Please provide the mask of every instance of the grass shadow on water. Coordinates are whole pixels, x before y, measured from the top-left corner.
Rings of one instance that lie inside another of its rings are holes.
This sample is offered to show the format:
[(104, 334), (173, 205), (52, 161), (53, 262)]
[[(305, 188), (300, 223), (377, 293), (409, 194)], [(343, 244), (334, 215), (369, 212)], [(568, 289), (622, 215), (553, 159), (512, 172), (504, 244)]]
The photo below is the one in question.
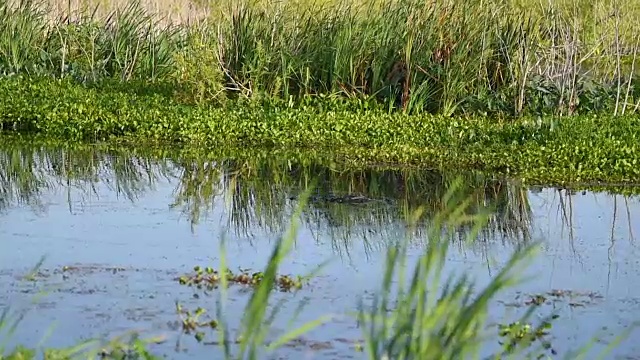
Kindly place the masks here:
[[(89, 147), (73, 149), (21, 146), (0, 151), (0, 210), (28, 204), (36, 211), (46, 212), (42, 199), (47, 192), (66, 191), (70, 212), (85, 202), (85, 198), (102, 195), (100, 187), (104, 185), (108, 191), (134, 202), (153, 191), (159, 183), (168, 183), (174, 186), (171, 209), (180, 212), (194, 229), (209, 218), (225, 200), (225, 194), (231, 194), (222, 221), (237, 237), (253, 241), (282, 234), (299, 201), (298, 194), (307, 190), (315, 177), (316, 185), (301, 215), (305, 226), (314, 234), (327, 227), (331, 229), (332, 245), (339, 255), (349, 256), (353, 245), (363, 245), (367, 253), (385, 248), (386, 240), (396, 237), (405, 230), (403, 226), (393, 229), (385, 225), (391, 223), (404, 224), (404, 219), (421, 206), (426, 210), (414, 232), (417, 241), (425, 236), (425, 227), (443, 206), (441, 199), (457, 174), (434, 170), (402, 169), (347, 169), (307, 157), (294, 160), (283, 156), (254, 159), (217, 158), (213, 161), (204, 157), (186, 156), (169, 152), (139, 153), (135, 150), (112, 150)], [(469, 211), (477, 211), (489, 202), (496, 210), (481, 234), (482, 243), (498, 239), (527, 242), (530, 238), (531, 212), (526, 187), (516, 183), (465, 173), (465, 191), (473, 191), (474, 204)], [(355, 243), (354, 238), (364, 239), (362, 244)]]

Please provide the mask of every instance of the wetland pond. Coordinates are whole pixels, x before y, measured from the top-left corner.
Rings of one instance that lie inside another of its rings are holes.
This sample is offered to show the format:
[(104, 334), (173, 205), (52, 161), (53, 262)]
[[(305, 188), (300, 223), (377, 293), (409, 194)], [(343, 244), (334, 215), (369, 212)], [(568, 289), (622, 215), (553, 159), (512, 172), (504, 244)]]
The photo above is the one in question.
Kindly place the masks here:
[[(193, 271), (194, 266), (217, 266), (220, 238), (225, 237), (229, 268), (263, 269), (276, 239), (285, 231), (301, 193), (314, 183), (311, 199), (301, 215), (301, 225), (291, 254), (281, 266), (280, 273), (304, 275), (328, 259), (327, 265), (297, 292), (277, 292), (274, 298), (284, 304), (274, 324), (274, 333), (332, 313), (332, 320), (276, 352), (279, 358), (357, 359), (366, 357), (355, 346), (362, 335), (356, 319), (346, 314), (356, 310), (359, 297), (374, 293), (382, 280), (385, 247), (401, 236), (411, 236), (411, 253), (417, 256), (424, 247), (422, 227), (442, 204), (442, 198), (451, 182), (460, 177), (478, 207), (489, 206), (495, 210), (487, 226), (471, 244), (454, 237), (445, 271), (469, 271), (480, 285), (492, 278), (518, 245), (539, 240), (543, 247), (527, 271), (534, 277), (518, 288), (504, 293), (492, 306), (492, 319), (502, 324), (515, 320), (532, 298), (543, 299), (535, 314), (541, 317), (555, 310), (559, 316), (550, 331), (549, 340), (559, 357), (597, 337), (597, 351), (640, 318), (640, 253), (636, 237), (640, 235), (640, 202), (637, 197), (607, 192), (581, 192), (545, 187), (527, 188), (517, 183), (470, 174), (451, 174), (428, 170), (402, 169), (344, 169), (316, 163), (273, 158), (251, 161), (192, 161), (176, 156), (144, 156), (134, 151), (6, 146), (0, 149), (0, 305), (26, 313), (8, 345), (35, 345), (42, 339), (44, 346), (64, 347), (92, 337), (111, 337), (132, 330), (165, 337), (165, 341), (152, 345), (151, 350), (172, 359), (209, 358), (221, 353), (213, 342), (216, 333), (206, 333), (202, 343), (181, 331), (175, 302), (190, 310), (200, 307), (215, 315), (215, 293), (180, 285), (176, 278)], [(225, 312), (228, 322), (237, 324), (250, 291), (245, 287), (232, 284)], [(610, 358), (637, 359), (640, 352), (637, 330), (614, 350)], [(423, 223), (409, 233), (406, 218), (422, 204), (426, 209)], [(293, 325), (288, 322), (301, 301), (307, 304)], [(23, 278), (44, 255), (44, 261), (33, 278)], [(460, 239), (469, 229), (459, 228)]]

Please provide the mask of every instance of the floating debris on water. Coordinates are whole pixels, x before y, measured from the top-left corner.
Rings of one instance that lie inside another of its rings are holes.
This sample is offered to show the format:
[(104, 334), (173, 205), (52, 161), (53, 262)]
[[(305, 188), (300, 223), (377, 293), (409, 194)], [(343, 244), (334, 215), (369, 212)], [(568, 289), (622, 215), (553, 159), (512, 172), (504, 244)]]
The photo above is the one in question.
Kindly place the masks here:
[[(181, 285), (194, 286), (198, 288), (203, 288), (212, 289), (217, 288), (222, 276), (219, 272), (211, 267), (194, 266), (194, 273), (181, 276), (177, 279)], [(248, 269), (243, 269), (238, 273), (234, 273), (228, 268), (225, 275), (228, 282), (233, 283), (251, 286), (258, 286), (264, 279), (264, 273), (260, 272), (251, 273)], [(303, 281), (301, 276), (280, 275), (275, 278), (275, 283), (279, 290), (285, 292), (302, 288)]]
[(184, 308), (179, 302), (176, 302), (176, 311), (180, 317), (182, 331), (186, 334), (194, 334), (194, 338), (199, 342), (203, 341), (206, 335), (201, 329), (216, 329), (218, 326), (218, 322), (214, 319), (204, 321), (199, 319), (206, 314), (206, 310), (200, 307), (199, 307), (193, 312)]
[[(499, 344), (504, 346), (508, 354), (518, 347), (526, 348), (532, 346), (537, 340), (541, 343), (543, 348), (548, 351), (553, 355), (557, 355), (557, 351), (552, 347), (551, 342), (546, 338), (550, 334), (549, 330), (553, 327), (550, 322), (543, 322), (540, 326), (536, 327), (528, 323), (522, 323), (518, 321), (508, 324), (499, 324), (499, 337), (505, 340), (499, 342)], [(538, 358), (545, 357), (541, 353)], [(555, 315), (552, 319), (558, 319)]]

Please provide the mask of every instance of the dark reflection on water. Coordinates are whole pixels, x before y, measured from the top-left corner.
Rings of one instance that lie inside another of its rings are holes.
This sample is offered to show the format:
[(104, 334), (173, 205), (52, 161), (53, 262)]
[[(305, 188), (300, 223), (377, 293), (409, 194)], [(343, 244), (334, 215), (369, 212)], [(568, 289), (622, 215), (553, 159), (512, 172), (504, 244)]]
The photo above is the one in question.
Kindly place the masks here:
[[(462, 227), (454, 233), (450, 270), (470, 270), (482, 284), (493, 275), (517, 245), (543, 240), (543, 253), (531, 269), (537, 280), (524, 289), (524, 293), (541, 293), (557, 288), (600, 293), (605, 300), (582, 307), (564, 304), (563, 322), (554, 331), (559, 333), (561, 351), (579, 345), (604, 327), (621, 330), (640, 315), (639, 265), (635, 236), (640, 226), (635, 220), (640, 210), (638, 198), (597, 192), (577, 193), (567, 190), (548, 188), (526, 188), (516, 182), (489, 178), (474, 173), (458, 174), (403, 168), (348, 169), (313, 159), (260, 156), (253, 159), (206, 159), (164, 151), (120, 150), (0, 146), (0, 284), (5, 294), (0, 301), (24, 302), (35, 290), (15, 282), (16, 276), (46, 254), (54, 291), (47, 308), (38, 307), (39, 317), (28, 320), (15, 339), (28, 341), (34, 331), (59, 318), (75, 319), (75, 325), (63, 325), (50, 341), (58, 347), (89, 333), (96, 335), (140, 327), (173, 333), (168, 323), (176, 319), (172, 309), (176, 298), (199, 307), (190, 290), (178, 287), (171, 278), (197, 264), (215, 261), (218, 237), (225, 232), (230, 236), (229, 253), (233, 266), (260, 268), (268, 255), (271, 241), (285, 230), (300, 194), (313, 185), (312, 199), (303, 212), (303, 224), (292, 260), (283, 265), (285, 272), (300, 273), (328, 258), (337, 258), (302, 296), (311, 298), (305, 321), (332, 311), (347, 311), (353, 308), (359, 295), (376, 289), (382, 268), (381, 250), (406, 233), (410, 216), (421, 207), (425, 210), (419, 226), (410, 233), (419, 253), (428, 222), (444, 205), (442, 200), (450, 185), (459, 178), (472, 200), (471, 214), (491, 209), (488, 225), (472, 244), (461, 242), (470, 229)], [(352, 320), (345, 320), (317, 333), (316, 341), (333, 341), (333, 346), (315, 357), (332, 358), (354, 354), (338, 338), (358, 338), (361, 334)], [(92, 270), (74, 282), (59, 280), (54, 270), (68, 264), (81, 264)], [(194, 343), (188, 353), (173, 354), (170, 345), (160, 349), (172, 358), (208, 355)], [(632, 355), (637, 349), (627, 342), (619, 353)], [(124, 272), (98, 271), (121, 265)], [(509, 306), (495, 307), (498, 313), (509, 311)], [(231, 308), (240, 311), (240, 299)], [(246, 298), (245, 294), (233, 293), (237, 299)], [(502, 304), (513, 302), (514, 297), (502, 300)]]
[[(283, 158), (261, 159), (253, 163), (224, 160), (217, 161), (171, 158), (146, 158), (123, 151), (102, 151), (95, 149), (74, 150), (14, 147), (0, 151), (0, 211), (9, 211), (12, 207), (26, 205), (38, 212), (45, 212), (46, 208), (41, 199), (42, 193), (65, 191), (68, 196), (69, 212), (78, 199), (72, 198), (72, 189), (85, 196), (97, 193), (96, 186), (101, 183), (110, 191), (133, 202), (146, 193), (153, 192), (158, 181), (166, 181), (174, 185), (172, 209), (180, 211), (194, 228), (217, 207), (226, 206), (228, 210), (228, 226), (238, 235), (253, 237), (256, 230), (277, 234), (283, 231), (289, 219), (297, 196), (311, 186), (314, 190), (310, 203), (304, 214), (307, 224), (317, 230), (330, 227), (335, 240), (347, 243), (355, 238), (365, 240), (373, 235), (385, 236), (386, 224), (403, 223), (421, 206), (425, 211), (423, 225), (443, 206), (442, 199), (452, 182), (461, 176), (431, 170), (395, 169), (346, 170), (312, 163), (295, 163)], [(531, 214), (526, 188), (508, 181), (487, 179), (479, 175), (462, 174), (465, 191), (473, 196), (472, 214), (489, 206), (494, 212), (481, 236), (481, 241), (530, 241)]]

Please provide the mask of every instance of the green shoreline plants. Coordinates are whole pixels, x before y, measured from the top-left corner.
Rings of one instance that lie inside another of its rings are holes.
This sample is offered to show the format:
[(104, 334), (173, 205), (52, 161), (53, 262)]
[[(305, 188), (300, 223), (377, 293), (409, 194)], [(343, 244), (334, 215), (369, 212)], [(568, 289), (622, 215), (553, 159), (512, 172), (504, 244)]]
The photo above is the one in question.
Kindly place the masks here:
[(52, 0), (47, 2), (0, 0), (0, 74), (70, 78), (103, 86), (106, 81), (164, 84), (175, 99), (188, 103), (224, 105), (229, 100), (273, 101), (286, 103), (312, 97), (329, 104), (336, 95), (411, 112), (429, 112), (448, 116), (454, 114), (546, 114), (563, 115), (606, 111), (617, 115), (637, 113), (640, 107), (637, 61), (640, 34), (635, 23), (640, 13), (640, 6), (629, 0), (565, 1), (542, 3), (528, 0), (496, 2), (455, 0), (427, 2), (415, 0), (339, 1), (284, 1), (254, 0), (203, 2), (194, 6), (207, 15), (188, 22), (171, 22), (150, 11), (152, 1), (105, 4), (88, 1), (76, 8), (67, 8), (67, 1)]
[(54, 0), (48, 2), (0, 0), (0, 132), (30, 133), (61, 140), (93, 142), (115, 140), (214, 147), (256, 147), (324, 150), (347, 164), (401, 164), (443, 168), (477, 170), (514, 177), (530, 183), (636, 183), (640, 180), (637, 130), (640, 101), (637, 60), (639, 6), (629, 0), (563, 1), (543, 5), (526, 0), (486, 4), (484, 0), (451, 0), (429, 4), (416, 0), (324, 2), (247, 0), (195, 4), (207, 15), (194, 22), (173, 22), (160, 19), (143, 0), (114, 8), (96, 7), (68, 8), (65, 14), (47, 11), (48, 4), (59, 10), (66, 8)]
[(637, 183), (640, 178), (640, 145), (638, 132), (640, 116), (591, 115), (541, 118), (526, 117), (503, 122), (492, 118), (453, 118), (428, 114), (390, 113), (378, 110), (284, 108), (275, 106), (234, 106), (227, 108), (181, 105), (161, 95), (139, 95), (112, 89), (93, 89), (68, 81), (0, 79), (0, 126), (7, 132), (28, 132), (50, 139), (93, 142), (109, 140), (151, 145), (175, 145), (194, 148), (193, 153), (215, 152), (212, 148), (226, 147), (244, 152), (251, 148), (308, 150), (322, 153), (348, 166), (379, 165), (412, 165), (427, 168), (476, 170), (519, 178), (529, 183)]

